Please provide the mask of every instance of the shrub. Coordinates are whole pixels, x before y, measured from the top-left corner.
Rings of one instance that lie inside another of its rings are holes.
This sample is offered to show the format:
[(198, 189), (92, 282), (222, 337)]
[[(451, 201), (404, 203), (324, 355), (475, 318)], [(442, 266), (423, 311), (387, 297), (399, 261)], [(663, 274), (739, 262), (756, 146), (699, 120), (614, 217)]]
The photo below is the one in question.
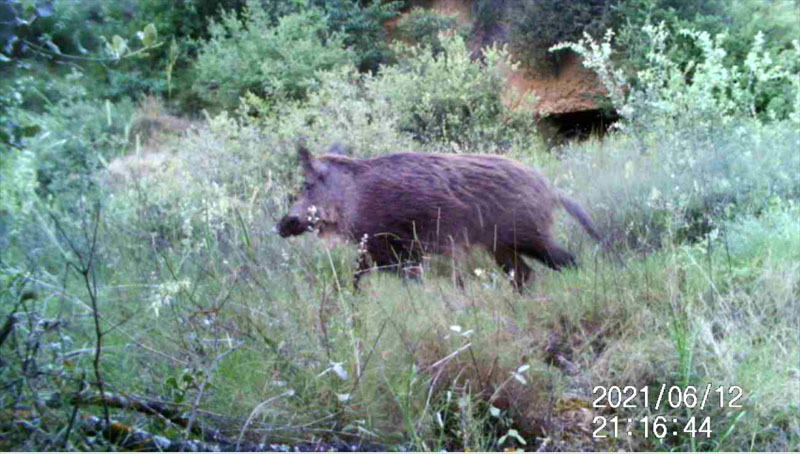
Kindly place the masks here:
[[(647, 25), (643, 29), (648, 43), (645, 55), (647, 64), (638, 71), (633, 82), (629, 83), (625, 74), (612, 61), (611, 39), (614, 34), (609, 30), (601, 44), (587, 35), (577, 43), (564, 43), (554, 46), (552, 50), (572, 49), (584, 58), (584, 65), (596, 71), (617, 110), (626, 121), (625, 126), (684, 133), (688, 130), (701, 129), (725, 123), (735, 118), (755, 116), (758, 110), (758, 101), (778, 83), (788, 91), (794, 91), (795, 78), (791, 70), (779, 65), (765, 49), (765, 40), (762, 34), (757, 34), (742, 67), (726, 63), (725, 35), (713, 38), (706, 32), (684, 29), (679, 34), (699, 50), (701, 60), (684, 65), (670, 57), (669, 32), (663, 23), (656, 26)], [(800, 102), (790, 107), (782, 105), (785, 116), (800, 109)], [(767, 110), (762, 117), (775, 119), (780, 115), (774, 110)], [(800, 57), (800, 46), (796, 45), (793, 58)]]
[(367, 82), (368, 90), (378, 96), (388, 97), (390, 105), (399, 113), (401, 130), (411, 133), (415, 140), (424, 144), (434, 142), (446, 144), (454, 143), (465, 149), (501, 151), (509, 149), (516, 140), (529, 141), (534, 122), (532, 111), (525, 108), (513, 109), (506, 104), (529, 106), (534, 102), (532, 95), (504, 100), (505, 79), (509, 68), (513, 67), (508, 51), (504, 48), (493, 47), (483, 50), (483, 59), (473, 61), (464, 39), (458, 36), (440, 36), (443, 50), (437, 55), (431, 47), (409, 47), (399, 43), (395, 48), (399, 59), (396, 65), (383, 67), (379, 76)]
[(457, 13), (451, 14), (442, 13), (437, 11), (414, 7), (412, 11), (402, 18), (398, 25), (398, 37), (409, 42), (431, 48), (435, 55), (443, 51), (443, 46), (439, 38), (440, 33), (451, 32), (460, 33), (466, 40), (466, 30), (459, 28)]
[(302, 98), (319, 83), (315, 72), (352, 63), (355, 57), (353, 52), (344, 48), (344, 35), (338, 32), (328, 32), (327, 16), (319, 9), (309, 8), (280, 17), (275, 25), (259, 1), (251, 0), (245, 9), (241, 20), (234, 12), (228, 11), (223, 13), (220, 21), (212, 21), (209, 30), (211, 37), (202, 43), (195, 66), (196, 74), (194, 89), (201, 98), (226, 108), (236, 107), (240, 97), (248, 91), (264, 96), (294, 99)]
[(329, 30), (340, 31), (344, 34), (344, 42), (347, 47), (355, 52), (357, 64), (361, 72), (370, 71), (376, 71), (381, 63), (385, 63), (391, 55), (385, 37), (384, 22), (397, 16), (401, 5), (403, 1), (390, 1), (382, 0), (367, 2), (356, 0), (315, 0), (314, 4), (325, 10), (328, 15)]
[[(788, 0), (765, 2), (759, 0), (731, 1), (724, 0), (703, 2), (676, 0), (623, 0), (615, 10), (613, 27), (619, 31), (618, 45), (625, 58), (624, 63), (634, 75), (639, 68), (651, 65), (648, 55), (651, 51), (652, 34), (642, 33), (642, 27), (659, 23), (666, 35), (664, 56), (684, 70), (695, 62), (707, 59), (696, 38), (682, 34), (681, 30), (688, 29), (707, 33), (718, 47), (725, 49), (720, 61), (728, 68), (745, 68), (755, 41), (760, 40), (759, 33), (764, 36), (761, 50), (772, 57), (775, 63), (790, 72), (800, 71), (798, 59), (792, 56), (793, 41), (800, 40), (800, 23), (797, 19), (796, 3)], [(791, 98), (785, 83), (774, 81), (762, 85), (760, 94), (756, 97), (755, 108), (760, 115), (772, 110), (781, 118), (786, 118), (791, 109), (784, 101)]]
[[(276, 139), (281, 145), (272, 151), (270, 158), (274, 160), (276, 176), (292, 177), (297, 173), (296, 152), (293, 142), (299, 137), (305, 138), (311, 148), (319, 153), (325, 151), (332, 144), (337, 142), (348, 148), (358, 157), (367, 157), (385, 154), (394, 151), (414, 148), (410, 134), (400, 130), (400, 117), (390, 98), (370, 89), (373, 80), (381, 75), (360, 74), (353, 66), (319, 74), (320, 84), (319, 89), (309, 95), (308, 100), (263, 107), (263, 119), (253, 120), (263, 133)], [(246, 107), (258, 109), (262, 102), (250, 97)]]
[[(86, 195), (93, 186), (92, 174), (111, 158), (123, 153), (128, 144), (127, 133), (133, 113), (133, 103), (126, 99), (116, 104), (106, 100), (90, 98), (82, 84), (85, 75), (75, 71), (68, 78), (67, 84), (57, 83), (51, 87), (58, 98), (51, 100), (40, 91), (37, 96), (43, 97), (42, 112), (18, 111), (19, 118), (26, 122), (35, 123), (40, 129), (41, 133), (27, 142), (27, 148), (36, 156), (37, 170), (36, 175), (39, 194), (46, 198), (55, 197), (57, 201), (67, 202), (81, 195)], [(57, 90), (63, 85), (72, 85), (70, 90)]]
[[(80, 65), (92, 74), (91, 87), (94, 92), (115, 102), (125, 97), (135, 97), (143, 93), (160, 94), (168, 91), (163, 71), (169, 65), (173, 65), (172, 71), (181, 77), (186, 66), (185, 55), (194, 55), (193, 40), (205, 37), (208, 19), (219, 13), (217, 2), (213, 0), (190, 0), (175, 2), (168, 0), (146, 0), (119, 2), (92, 0), (78, 2), (60, 0), (49, 2), (27, 2), (16, 5), (20, 19), (14, 32), (16, 43), (11, 43), (7, 49), (15, 49), (14, 56), (21, 59), (52, 61), (69, 61), (70, 65)], [(137, 47), (145, 37), (143, 30), (150, 25), (157, 34), (180, 42), (181, 58), (170, 62), (171, 50), (169, 45), (152, 46), (145, 52), (137, 54), (135, 59), (120, 59), (107, 55), (107, 43), (119, 35), (130, 49)], [(226, 4), (232, 10), (240, 10), (244, 1), (235, 0)]]
[(443, 36), (442, 41), (444, 51), (436, 56), (430, 47), (395, 47), (400, 57), (397, 65), (385, 67), (377, 74), (359, 74), (353, 66), (318, 73), (319, 87), (304, 100), (297, 100), (276, 105), (255, 96), (248, 96), (242, 108), (244, 113), (256, 112), (255, 119), (242, 115), (242, 122), (253, 124), (267, 136), (275, 139), (277, 144), (270, 154), (273, 170), (284, 181), (293, 179), (297, 171), (294, 142), (299, 137), (304, 137), (311, 148), (321, 152), (337, 141), (359, 157), (368, 157), (403, 150), (471, 151), (506, 152), (514, 148), (528, 149), (537, 139), (533, 131), (534, 117), (525, 107), (515, 110), (507, 106), (515, 101), (524, 105), (534, 102), (530, 94), (512, 100), (504, 99), (506, 69), (512, 65), (505, 49), (486, 49), (484, 62), (472, 61), (463, 39), (457, 36)]
[(485, 33), (490, 33), (493, 29), (497, 27), (499, 23), (505, 19), (507, 7), (511, 4), (513, 0), (474, 0), (472, 11), (474, 30)]
[(605, 28), (613, 0), (572, 1), (550, 0), (519, 0), (509, 6), (507, 14), (509, 22), (509, 41), (515, 54), (527, 67), (539, 70), (548, 70), (558, 73), (562, 54), (559, 52), (548, 52), (549, 48), (556, 43), (580, 38), (584, 32), (595, 36)]

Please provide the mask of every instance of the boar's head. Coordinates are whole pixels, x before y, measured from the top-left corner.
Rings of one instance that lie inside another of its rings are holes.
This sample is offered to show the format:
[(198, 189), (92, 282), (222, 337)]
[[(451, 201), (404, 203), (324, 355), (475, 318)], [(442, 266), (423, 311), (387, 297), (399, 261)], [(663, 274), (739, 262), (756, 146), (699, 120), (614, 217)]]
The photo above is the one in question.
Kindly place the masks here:
[(355, 185), (353, 171), (354, 161), (344, 157), (336, 156), (325, 156), (316, 160), (305, 146), (299, 145), (298, 152), (305, 181), (302, 192), (290, 209), (289, 213), (280, 220), (276, 228), (281, 237), (295, 236), (313, 230), (321, 234), (332, 233), (345, 233), (344, 218), (348, 196), (352, 199)]

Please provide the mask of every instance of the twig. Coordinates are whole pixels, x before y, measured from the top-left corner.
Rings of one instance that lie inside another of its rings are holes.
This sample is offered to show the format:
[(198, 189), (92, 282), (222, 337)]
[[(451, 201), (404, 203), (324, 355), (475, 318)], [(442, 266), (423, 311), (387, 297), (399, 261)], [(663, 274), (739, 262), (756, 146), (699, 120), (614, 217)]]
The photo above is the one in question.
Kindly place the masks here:
[(471, 342), (461, 347), (440, 360), (430, 365), (425, 369), (432, 369), (448, 361), (463, 351), (471, 346)]
[(63, 442), (62, 446), (62, 450), (67, 450), (70, 435), (76, 421), (78, 413), (79, 406), (77, 403), (73, 405), (73, 409), (71, 415), (68, 426), (65, 433)]
[[(122, 329), (118, 323), (112, 326), (112, 329), (106, 331), (106, 334), (112, 330), (118, 331), (130, 340), (135, 345), (145, 350), (163, 357), (175, 363), (185, 366), (190, 365), (187, 361), (176, 358), (146, 345), (138, 341), (134, 336)], [(44, 287), (50, 288), (58, 291), (60, 296), (69, 298), (71, 302), (91, 311), (91, 307), (77, 297), (66, 292), (64, 288), (59, 288), (45, 281), (33, 279), (33, 282)], [(111, 321), (107, 319), (100, 314), (98, 314), (101, 321), (111, 323)], [(73, 266), (70, 262), (68, 266)]]
[[(105, 396), (104, 385), (100, 371), (100, 361), (102, 350), (102, 340), (103, 334), (100, 327), (99, 311), (97, 301), (97, 292), (96, 275), (94, 267), (94, 258), (99, 220), (99, 210), (95, 210), (95, 224), (89, 254), (88, 262), (82, 271), (84, 282), (88, 291), (93, 313), (93, 317), (95, 328), (96, 341), (95, 345), (94, 370), (97, 383), (101, 396)], [(103, 407), (106, 425), (110, 427), (110, 414), (108, 405), (103, 398)]]
[(211, 364), (205, 374), (204, 380), (201, 384), (194, 402), (193, 403), (191, 413), (186, 428), (186, 436), (188, 437), (191, 433), (197, 412), (197, 408), (199, 405), (206, 387), (214, 371), (221, 360), (242, 346), (245, 342), (240, 342), (235, 345), (225, 352), (217, 356)]
[[(55, 226), (80, 262), (80, 267), (71, 262), (67, 262), (67, 267), (71, 266), (82, 277), (89, 296), (95, 330), (95, 353), (93, 362), (93, 366), (98, 388), (101, 396), (105, 395), (104, 388), (104, 384), (100, 370), (100, 362), (102, 351), (102, 343), (103, 333), (100, 327), (100, 322), (101, 318), (99, 312), (97, 296), (97, 285), (94, 261), (97, 243), (97, 237), (99, 225), (100, 212), (97, 208), (94, 213), (94, 227), (91, 239), (87, 258), (84, 265), (84, 258), (77, 246), (74, 244), (61, 226), (57, 218), (51, 212), (50, 214)], [(106, 425), (110, 425), (110, 413), (107, 403), (103, 399), (103, 408)]]
[(430, 403), (435, 387), (436, 383), (445, 369), (441, 368), (436, 374), (433, 379), (429, 388), (428, 396), (426, 400), (425, 407), (421, 413), (415, 429), (419, 432), (424, 418), (427, 413)]
[(486, 388), (485, 388), (483, 379), (481, 376), (481, 372), (478, 366), (478, 364), (472, 348), (470, 345), (469, 351), (472, 362), (475, 369), (480, 388), (480, 393), (482, 394)]
[(78, 61), (82, 61), (98, 63), (102, 65), (107, 62), (116, 62), (125, 58), (145, 53), (149, 50), (157, 48), (163, 45), (163, 41), (150, 46), (144, 47), (143, 48), (124, 55), (119, 58), (108, 58), (86, 57), (69, 54), (52, 52), (28, 40), (21, 40), (27, 45), (35, 50), (35, 51), (48, 56), (69, 59)]
[(234, 450), (238, 451), (243, 437), (246, 430), (252, 420), (258, 412), (260, 408), (282, 397), (287, 396), (293, 395), (293, 390), (289, 390), (281, 394), (272, 397), (261, 403), (256, 406), (247, 419), (242, 427), (238, 438), (236, 442)]
[(363, 367), (360, 372), (357, 376), (355, 381), (351, 389), (350, 394), (352, 395), (356, 390), (365, 371), (371, 357), (376, 347), (378, 342), (381, 337), (388, 322), (387, 318), (382, 324), (378, 334), (365, 360)]

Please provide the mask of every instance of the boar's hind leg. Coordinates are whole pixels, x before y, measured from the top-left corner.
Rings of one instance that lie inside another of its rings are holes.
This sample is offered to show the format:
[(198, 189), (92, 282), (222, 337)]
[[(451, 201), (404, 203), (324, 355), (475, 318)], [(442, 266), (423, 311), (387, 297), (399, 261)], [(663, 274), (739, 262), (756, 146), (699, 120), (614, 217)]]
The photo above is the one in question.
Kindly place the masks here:
[(520, 255), (512, 250), (499, 250), (494, 253), (495, 262), (500, 266), (502, 270), (508, 274), (513, 273), (513, 283), (516, 290), (521, 292), (523, 286), (528, 280), (532, 271), (530, 267), (525, 263)]
[(559, 270), (565, 267), (573, 267), (577, 265), (575, 256), (571, 253), (561, 248), (550, 239), (547, 239), (532, 245), (520, 245), (517, 250), (524, 254), (529, 255), (555, 270)]

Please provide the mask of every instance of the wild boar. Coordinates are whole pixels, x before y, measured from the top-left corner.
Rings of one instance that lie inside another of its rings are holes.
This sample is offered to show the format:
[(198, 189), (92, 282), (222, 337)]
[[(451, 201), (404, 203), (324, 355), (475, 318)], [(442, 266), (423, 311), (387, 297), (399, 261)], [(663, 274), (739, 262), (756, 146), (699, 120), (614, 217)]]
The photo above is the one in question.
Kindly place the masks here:
[(515, 286), (519, 291), (531, 275), (531, 269), (520, 256), (530, 256), (556, 270), (576, 264), (575, 256), (557, 245), (552, 237), (553, 211), (559, 205), (576, 218), (593, 239), (600, 241), (601, 236), (584, 210), (576, 203), (553, 188), (544, 176), (508, 158), (490, 155), (452, 155), (405, 152), (361, 160), (330, 154), (315, 159), (303, 144), (298, 149), (305, 182), (302, 194), (275, 228), (282, 238), (315, 230), (321, 235), (337, 235), (359, 244), (363, 252), (354, 281), (357, 289), (359, 278), (372, 267), (398, 270), (405, 262), (420, 264), (423, 254), (458, 254), (478, 245), (486, 249), (505, 272), (512, 275)]

